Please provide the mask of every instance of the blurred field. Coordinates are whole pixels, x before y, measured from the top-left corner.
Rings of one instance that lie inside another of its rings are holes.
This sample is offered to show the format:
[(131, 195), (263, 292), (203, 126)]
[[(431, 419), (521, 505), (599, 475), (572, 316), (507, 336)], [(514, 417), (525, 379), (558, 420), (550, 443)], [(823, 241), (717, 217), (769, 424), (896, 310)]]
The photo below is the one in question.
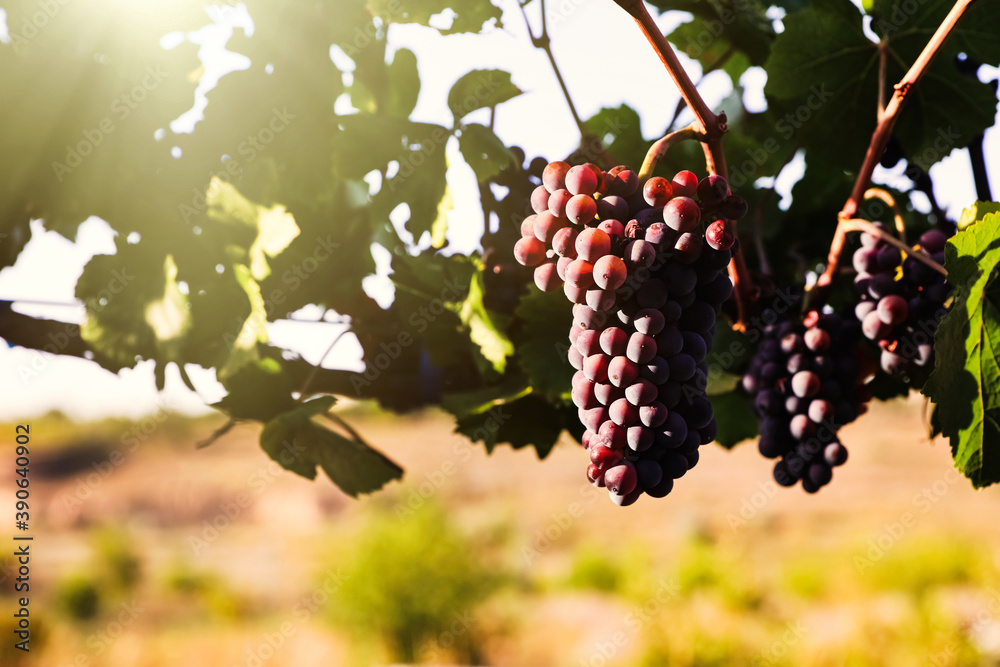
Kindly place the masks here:
[[(53, 418), (33, 420), (32, 653), (22, 664), (54, 666), (286, 666), (418, 664), (553, 667), (696, 665), (1000, 665), (1000, 489), (974, 490), (953, 471), (946, 442), (928, 442), (918, 399), (880, 405), (842, 433), (852, 458), (817, 496), (777, 488), (752, 442), (727, 453), (714, 445), (703, 448), (701, 461), (662, 502), (646, 498), (628, 509), (617, 508), (584, 480), (585, 454), (565, 441), (542, 463), (530, 452), (501, 448), (492, 456), (452, 434), (448, 416), (433, 413), (401, 419), (362, 411), (350, 417), (356, 429), (407, 469), (405, 482), (359, 502), (346, 498), (324, 478), (312, 483), (276, 469), (256, 445), (258, 429), (241, 426), (205, 451), (192, 446), (220, 423), (161, 416), (143, 422), (72, 425)], [(13, 486), (13, 427), (4, 428), (3, 489)], [(10, 625), (11, 559), (5, 555), (2, 565), (3, 624)], [(0, 664), (13, 666), (24, 657), (3, 640)]]

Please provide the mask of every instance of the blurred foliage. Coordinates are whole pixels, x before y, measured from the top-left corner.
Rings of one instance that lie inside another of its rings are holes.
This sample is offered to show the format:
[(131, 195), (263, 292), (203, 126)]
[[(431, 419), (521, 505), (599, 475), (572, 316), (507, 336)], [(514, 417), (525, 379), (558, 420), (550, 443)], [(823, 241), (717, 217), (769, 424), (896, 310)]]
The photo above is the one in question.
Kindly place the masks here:
[(98, 615), (102, 607), (100, 583), (96, 578), (83, 574), (78, 574), (67, 577), (60, 582), (54, 595), (57, 608), (72, 620), (79, 621), (87, 621), (95, 619)]
[(384, 513), (370, 517), (361, 531), (334, 561), (342, 570), (342, 583), (331, 595), (329, 614), (331, 619), (353, 636), (363, 635), (386, 642), (396, 659), (411, 662), (429, 646), (438, 645), (451, 646), (441, 638), (448, 633), (463, 664), (478, 664), (480, 653), (476, 629), (477, 608), (505, 579), (502, 569), (485, 561), (473, 541), (457, 529), (439, 507), (429, 504), (420, 510), (401, 517)]
[[(82, 221), (99, 215), (116, 231), (115, 253), (92, 257), (75, 286), (87, 314), (79, 329), (16, 313), (0, 302), (0, 333), (9, 344), (87, 358), (114, 372), (151, 360), (160, 389), (172, 364), (190, 387), (189, 365), (212, 369), (230, 394), (215, 406), (233, 419), (265, 423), (262, 446), (286, 468), (312, 478), (319, 469), (351, 496), (372, 492), (404, 473), (353, 432), (314, 421), (329, 404), (300, 405), (316, 393), (375, 400), (396, 413), (441, 404), (456, 417), (456, 430), (492, 449), (497, 445), (532, 446), (545, 458), (564, 429), (577, 438), (583, 432), (567, 393), (570, 371), (563, 352), (569, 305), (540, 295), (511, 255), (530, 191), (540, 182), (537, 162), (467, 116), (476, 109), (497, 109), (523, 92), (508, 71), (473, 69), (452, 82), (445, 100), (452, 116), (439, 125), (411, 119), (423, 89), (418, 52), (394, 48), (390, 35), (397, 24), (417, 24), (446, 35), (501, 29), (500, 3), (469, 0), (348, 0), (332, 3), (250, 0), (238, 7), (209, 5), (199, 0), (54, 4), (43, 20), (34, 0), (5, 2), (10, 41), (0, 45), (0, 87), (17, 100), (0, 110), (0, 268), (14, 264), (29, 239), (31, 219), (73, 240)], [(688, 0), (651, 3), (664, 11), (684, 11), (684, 21), (668, 37), (706, 72), (722, 70), (735, 89), (720, 105), (729, 120), (725, 146), (732, 184), (752, 205), (779, 285), (798, 283), (821, 262), (876, 118), (878, 46), (862, 30), (866, 18), (850, 0)], [(992, 124), (997, 100), (989, 84), (958, 72), (958, 53), (1000, 66), (1000, 48), (987, 27), (1000, 24), (998, 3), (976, 3), (935, 62), (897, 126), (897, 144), (925, 170)], [(364, 374), (323, 369), (271, 344), (266, 327), (309, 304), (347, 319), (364, 352)], [(886, 44), (888, 81), (898, 81), (950, 6), (949, 0), (927, 0), (911, 11), (909, 0), (877, 0), (864, 5), (873, 29)], [(588, 136), (568, 159), (640, 163), (649, 143), (637, 112), (624, 103), (583, 120)], [(482, 252), (466, 257), (448, 246), (448, 217), (454, 198), (446, 178), (446, 147), (454, 145), (477, 177), (483, 209)], [(225, 47), (249, 60), (207, 92), (209, 104), (191, 132), (173, 123), (190, 108), (203, 73), (193, 31), (228, 19), (234, 25)], [(731, 391), (717, 393), (721, 445), (730, 446), (749, 437), (747, 403)], [(389, 250), (396, 300), (384, 310), (362, 291), (361, 281), (375, 272), (373, 244)], [(808, 167), (786, 211), (769, 195), (772, 179), (801, 150)], [(747, 109), (741, 78), (752, 65), (767, 72), (766, 109)], [(690, 142), (674, 148), (658, 167), (664, 175), (703, 164), (700, 147)], [(898, 193), (914, 229), (929, 222), (910, 201), (913, 188)], [(286, 463), (277, 454), (293, 442), (305, 452)], [(752, 269), (763, 265), (754, 251), (745, 253)], [(776, 8), (785, 14), (780, 32), (772, 19)], [(680, 107), (677, 124), (690, 121)]]

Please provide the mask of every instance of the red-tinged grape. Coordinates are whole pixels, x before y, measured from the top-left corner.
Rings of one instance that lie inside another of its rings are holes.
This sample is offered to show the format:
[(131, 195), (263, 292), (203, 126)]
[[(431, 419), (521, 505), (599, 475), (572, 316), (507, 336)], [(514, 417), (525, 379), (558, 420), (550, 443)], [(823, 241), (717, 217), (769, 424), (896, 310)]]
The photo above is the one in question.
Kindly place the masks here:
[(679, 235), (674, 244), (674, 251), (676, 259), (681, 262), (686, 264), (690, 264), (698, 260), (701, 255), (704, 242), (702, 236), (690, 232), (686, 232)]
[(588, 329), (581, 332), (578, 336), (575, 343), (576, 348), (586, 357), (601, 353), (600, 339), (601, 331)]
[(586, 225), (595, 219), (597, 212), (597, 204), (591, 195), (574, 195), (568, 202), (565, 207), (565, 212), (566, 216), (571, 222), (581, 225)]
[(707, 227), (705, 237), (706, 241), (710, 247), (716, 250), (728, 250), (734, 245), (736, 238), (726, 221), (722, 220), (716, 220)]
[(638, 410), (637, 406), (633, 405), (624, 397), (613, 402), (607, 409), (609, 417), (616, 424), (627, 427), (638, 424)]
[(672, 184), (663, 177), (653, 177), (648, 180), (643, 187), (643, 197), (648, 204), (653, 207), (662, 207), (666, 205), (674, 194)]
[(584, 291), (584, 296), (582, 301), (573, 300), (576, 303), (585, 302), (585, 291), (594, 286), (593, 264), (580, 257), (570, 263), (566, 269), (566, 282)]
[(624, 330), (618, 327), (611, 327), (603, 331), (600, 335), (599, 340), (601, 350), (605, 353), (614, 356), (619, 356), (624, 354), (628, 345), (629, 337), (628, 333)]
[(800, 371), (791, 377), (791, 387), (794, 394), (799, 397), (804, 398), (814, 397), (819, 391), (821, 386), (820, 378), (814, 373), (810, 371)]
[[(581, 409), (577, 411), (581, 423), (588, 429), (593, 431), (597, 431), (602, 423), (608, 420), (608, 409), (603, 407), (599, 407), (586, 410)], [(592, 452), (595, 448), (592, 444), (591, 450)]]
[(595, 408), (601, 405), (598, 401), (594, 393), (595, 382), (585, 381), (581, 383), (574, 383), (572, 390), (572, 399), (576, 407), (586, 409)]
[(545, 260), (546, 250), (544, 243), (535, 238), (522, 238), (515, 243), (513, 253), (515, 258), (518, 263), (524, 266), (536, 266)]
[(631, 239), (644, 239), (645, 232), (643, 228), (637, 220), (633, 219), (628, 222), (625, 226), (625, 237)]
[(617, 220), (626, 219), (629, 213), (629, 209), (627, 201), (623, 198), (619, 196), (607, 196), (597, 200), (596, 204), (598, 218), (603, 221), (612, 219)]
[(533, 191), (531, 195), (530, 202), (532, 209), (536, 214), (548, 210), (548, 205), (550, 194), (548, 190), (542, 185), (538, 185)]
[(563, 284), (564, 293), (570, 302), (576, 304), (585, 304), (586, 290), (578, 287), (568, 282)]
[(582, 370), (584, 356), (573, 346), (571, 346), (568, 352), (568, 359), (572, 367), (577, 370)]
[[(612, 309), (616, 299), (615, 292), (609, 289), (589, 289), (586, 293), (586, 304), (592, 309), (596, 311), (608, 311)], [(595, 265), (595, 280), (596, 278), (597, 265)]]
[(604, 474), (595, 464), (590, 464), (587, 469), (587, 476), (589, 481), (595, 486), (601, 488), (605, 487), (604, 478)]
[(672, 230), (663, 222), (658, 222), (650, 224), (646, 229), (644, 237), (646, 241), (658, 246), (671, 247), (676, 240), (676, 232)]
[(589, 356), (585, 357), (583, 371), (588, 380), (595, 382), (604, 382), (608, 380), (608, 370), (611, 359), (608, 355), (602, 354), (594, 354)]
[(907, 300), (900, 296), (896, 295), (890, 295), (885, 297), (878, 302), (877, 309), (878, 315), (882, 322), (890, 326), (895, 326), (901, 324), (906, 321), (909, 315), (909, 306)]
[(822, 424), (825, 422), (831, 422), (835, 415), (835, 410), (833, 405), (830, 401), (822, 399), (814, 399), (809, 404), (807, 411), (807, 415), (810, 420), (818, 424)]
[(555, 216), (559, 218), (567, 217), (566, 212), (567, 204), (573, 196), (567, 189), (560, 189), (550, 194), (547, 210)]
[(606, 314), (597, 312), (585, 305), (578, 304), (573, 306), (572, 310), (574, 321), (579, 323), (586, 329), (603, 329), (608, 319)]
[(597, 260), (593, 266), (592, 275), (592, 279), (597, 287), (604, 290), (615, 290), (621, 287), (625, 282), (627, 275), (627, 268), (625, 262), (620, 258), (614, 255), (605, 255)]
[(624, 397), (624, 389), (615, 386), (609, 382), (605, 382), (596, 384), (594, 390), (595, 396), (601, 405), (609, 405), (620, 398)]
[(566, 281), (566, 271), (569, 265), (575, 259), (568, 257), (560, 257), (556, 262), (556, 272), (558, 276), (562, 281)]
[(658, 393), (657, 387), (652, 383), (647, 380), (639, 378), (625, 389), (625, 398), (632, 404), (639, 407), (651, 404), (656, 400)]
[(699, 181), (697, 175), (690, 171), (685, 170), (677, 173), (672, 180), (671, 184), (674, 196), (681, 196), (691, 198), (696, 197)]
[(803, 337), (805, 345), (810, 351), (819, 353), (828, 350), (831, 344), (831, 338), (828, 332), (817, 327), (814, 327), (807, 330)]
[(867, 314), (862, 321), (862, 329), (864, 336), (871, 340), (880, 340), (886, 338), (889, 334), (891, 330), (891, 326), (882, 321), (877, 309)]
[(555, 161), (547, 165), (544, 170), (542, 176), (542, 182), (544, 186), (550, 193), (565, 187), (565, 181), (566, 175), (570, 168), (568, 163), (561, 161)]
[(697, 203), (689, 197), (673, 197), (666, 205), (663, 210), (664, 223), (673, 230), (683, 233), (693, 231), (700, 221), (701, 212)]
[(522, 222), (520, 226), (520, 233), (523, 238), (534, 238), (534, 223), (537, 217), (537, 216), (533, 214), (526, 217)]
[(592, 195), (598, 191), (600, 183), (598, 175), (591, 168), (586, 165), (579, 165), (569, 169), (565, 177), (565, 186), (573, 195)]
[(627, 428), (619, 425), (607, 418), (600, 426), (598, 430), (598, 434), (608, 446), (616, 450), (621, 450), (625, 448), (627, 441)]
[(582, 445), (585, 449), (589, 451), (591, 439), (595, 437), (597, 434), (589, 430), (585, 430), (580, 439)]
[(651, 336), (655, 336), (662, 331), (665, 325), (665, 319), (663, 315), (658, 309), (646, 308), (637, 312), (633, 318), (632, 324), (637, 332)]
[(647, 450), (653, 443), (655, 439), (654, 432), (645, 426), (637, 425), (628, 427), (627, 432), (627, 444), (630, 449), (636, 452), (641, 452)]
[(663, 385), (670, 377), (670, 372), (669, 365), (664, 358), (657, 356), (652, 359), (649, 363), (640, 366), (639, 372), (639, 376), (649, 380), (656, 385)]
[(726, 219), (733, 220), (737, 220), (745, 216), (748, 210), (748, 206), (746, 200), (740, 196), (730, 195), (725, 198), (720, 206), (719, 211)]
[(903, 356), (887, 350), (882, 350), (880, 357), (880, 365), (883, 371), (891, 375), (899, 375), (905, 373), (909, 366), (908, 360)]
[(647, 427), (654, 428), (661, 426), (667, 419), (669, 413), (665, 405), (657, 401), (655, 401), (647, 405), (644, 405), (639, 408), (639, 418), (641, 423)]
[(609, 497), (614, 504), (618, 506), (625, 507), (629, 506), (635, 503), (642, 494), (642, 490), (636, 487), (633, 491), (626, 495), (619, 495), (609, 490)]
[(697, 197), (702, 205), (709, 208), (717, 206), (722, 203), (725, 197), (731, 194), (729, 189), (729, 185), (723, 177), (713, 174), (706, 177), (699, 182), (697, 189)]
[(558, 275), (555, 260), (549, 260), (536, 267), (534, 271), (534, 282), (539, 289), (545, 292), (558, 290), (562, 286), (563, 281)]
[(552, 241), (552, 248), (560, 257), (576, 259), (578, 255), (575, 246), (576, 240), (578, 236), (578, 231), (571, 227), (563, 227), (554, 234)]
[(534, 234), (537, 239), (546, 243), (551, 243), (557, 231), (566, 225), (567, 221), (563, 218), (558, 218), (549, 211), (545, 211), (537, 215), (534, 225)]
[(608, 171), (608, 175), (612, 179), (606, 179), (608, 193), (624, 197), (630, 197), (637, 191), (639, 182), (637, 173), (623, 166), (617, 166)]
[(801, 442), (814, 436), (816, 432), (816, 425), (805, 415), (799, 414), (793, 416), (789, 423), (789, 431), (793, 438)]
[(626, 356), (628, 359), (637, 364), (644, 364), (649, 362), (656, 356), (657, 346), (653, 337), (636, 332), (629, 339), (627, 347)]
[(835, 442), (827, 445), (824, 451), (824, 460), (831, 466), (838, 466), (842, 465), (847, 461), (848, 455), (847, 449), (839, 442)]
[(592, 263), (604, 256), (609, 254), (611, 250), (611, 238), (605, 231), (595, 228), (587, 228), (580, 232), (576, 240), (576, 249), (579, 257), (587, 261)]
[(621, 452), (618, 450), (610, 448), (604, 444), (591, 445), (590, 452), (590, 458), (593, 465), (597, 466), (600, 470), (605, 471), (621, 462), (623, 458)]
[(596, 228), (605, 232), (610, 236), (625, 236), (625, 228), (619, 220), (615, 219), (605, 219)]
[(624, 356), (616, 356), (611, 361), (608, 368), (608, 377), (611, 384), (617, 387), (622, 388), (626, 387), (632, 383), (638, 376), (638, 365)]
[(657, 253), (656, 248), (652, 243), (642, 239), (637, 239), (628, 243), (625, 249), (625, 264), (634, 270), (648, 268), (655, 262)]

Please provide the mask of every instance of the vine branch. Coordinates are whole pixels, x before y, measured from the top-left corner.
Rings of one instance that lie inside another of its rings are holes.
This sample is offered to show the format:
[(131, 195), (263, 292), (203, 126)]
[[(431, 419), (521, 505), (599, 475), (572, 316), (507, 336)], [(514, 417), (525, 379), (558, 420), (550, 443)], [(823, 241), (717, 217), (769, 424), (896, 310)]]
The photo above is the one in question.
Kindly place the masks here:
[(705, 136), (694, 123), (684, 128), (669, 133), (652, 144), (648, 151), (638, 174), (640, 181), (644, 181), (650, 177), (658, 162), (672, 146), (682, 141), (689, 140), (702, 141)]
[(892, 131), (901, 111), (913, 88), (919, 81), (943, 44), (965, 12), (976, 0), (958, 0), (909, 70), (894, 88), (893, 96), (881, 114), (850, 197), (843, 207), (839, 217), (843, 219), (850, 219), (855, 217), (876, 166), (882, 155), (892, 135)]
[[(676, 54), (653, 20), (642, 0), (613, 0), (616, 4), (628, 13), (635, 21), (667, 70), (685, 102), (697, 119), (690, 127), (699, 134), (705, 156), (708, 173), (719, 175), (728, 180), (728, 170), (721, 140), (722, 136), (728, 129), (726, 115), (722, 113), (716, 115), (708, 106), (680, 62)], [(727, 270), (734, 285), (734, 296), (737, 308), (737, 320), (733, 327), (741, 331), (745, 329), (747, 305), (756, 301), (756, 290), (741, 252), (735, 252)], [(732, 233), (736, 234), (736, 221), (730, 221)]]
[(547, 24), (545, 8), (545, 0), (540, 0), (541, 14), (541, 33), (536, 38), (525, 10), (525, 3), (521, 0), (517, 1), (529, 36), (534, 47), (541, 49), (545, 52), (549, 60), (571, 114), (580, 132), (582, 139), (586, 139), (588, 133), (572, 99), (568, 88), (555, 59), (551, 46), (551, 41), (547, 29)]

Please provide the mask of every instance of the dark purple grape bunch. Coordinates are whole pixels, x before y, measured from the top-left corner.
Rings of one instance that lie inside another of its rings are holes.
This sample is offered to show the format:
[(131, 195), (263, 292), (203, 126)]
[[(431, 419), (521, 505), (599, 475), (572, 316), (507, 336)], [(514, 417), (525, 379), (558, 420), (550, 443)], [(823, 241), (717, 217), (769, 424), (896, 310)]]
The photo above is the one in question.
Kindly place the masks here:
[(871, 394), (862, 382), (874, 370), (864, 347), (858, 344), (861, 336), (858, 324), (851, 319), (832, 314), (818, 314), (814, 311), (803, 321), (786, 321), (769, 325), (743, 379), (743, 386), (753, 399), (753, 408), (759, 419), (759, 451), (765, 458), (778, 459), (774, 467), (774, 478), (781, 486), (792, 486), (800, 481), (805, 492), (814, 493), (831, 481), (834, 468), (847, 461), (848, 451), (838, 438), (837, 431), (865, 412)]
[[(945, 304), (951, 293), (951, 288), (942, 274), (873, 234), (865, 232), (861, 236), (861, 247), (854, 253), (853, 264), (858, 273), (854, 283), (861, 298), (855, 309), (855, 317), (861, 324), (864, 336), (880, 347), (880, 367), (889, 375), (907, 377), (917, 368), (933, 368), (933, 338)], [(924, 232), (914, 250), (924, 253), (939, 264), (943, 264), (943, 251), (948, 238), (942, 231), (936, 229)]]
[(715, 332), (716, 316), (734, 288), (726, 272), (734, 240), (728, 220), (746, 214), (746, 202), (732, 195), (724, 179), (713, 175), (699, 181), (693, 172), (681, 171), (671, 181), (655, 176), (641, 187), (636, 173), (622, 166), (603, 172), (591, 163), (574, 167), (554, 161), (543, 171), (543, 183), (530, 197), (535, 215), (526, 220), (513, 253), (520, 263), (535, 267), (535, 282), (541, 290), (562, 289), (574, 306), (568, 358), (576, 370), (571, 395), (585, 430), (582, 440), (592, 459), (586, 475), (594, 485), (608, 488), (611, 499), (620, 506), (632, 504), (644, 493), (657, 498), (669, 494), (675, 481), (698, 462), (700, 445), (712, 442), (717, 432), (712, 407), (705, 394), (708, 373), (705, 358)]

